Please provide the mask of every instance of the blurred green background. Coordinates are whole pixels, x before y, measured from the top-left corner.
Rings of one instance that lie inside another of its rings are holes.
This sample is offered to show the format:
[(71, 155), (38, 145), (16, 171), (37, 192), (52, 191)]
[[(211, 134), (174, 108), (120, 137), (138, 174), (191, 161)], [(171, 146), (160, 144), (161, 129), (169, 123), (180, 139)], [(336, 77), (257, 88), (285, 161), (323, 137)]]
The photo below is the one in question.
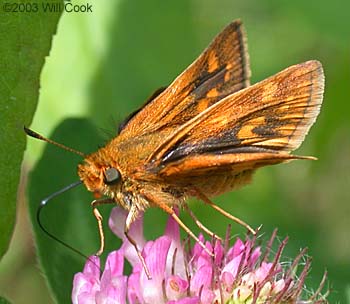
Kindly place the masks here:
[[(89, 0), (93, 13), (64, 13), (61, 18), (51, 51), (42, 72), (39, 105), (31, 128), (48, 137), (59, 124), (55, 134), (61, 142), (86, 152), (92, 152), (115, 134), (117, 125), (127, 114), (138, 108), (156, 88), (167, 85), (193, 61), (223, 27), (234, 19), (241, 18), (247, 31), (253, 84), (291, 65), (311, 59), (322, 61), (326, 77), (324, 103), (319, 118), (297, 154), (317, 156), (320, 160), (312, 162), (300, 161), (259, 170), (252, 184), (238, 191), (224, 195), (215, 199), (222, 207), (256, 227), (263, 224), (263, 232), (267, 234), (278, 226), (280, 238), (290, 237), (284, 256), (295, 257), (301, 248), (308, 247), (313, 260), (312, 270), (307, 283), (308, 289), (316, 288), (325, 269), (329, 270), (327, 286), (332, 290), (329, 303), (350, 303), (350, 101), (350, 2), (338, 0), (328, 1), (278, 1), (186, 0), (168, 1)], [(53, 303), (36, 260), (31, 227), (28, 218), (28, 193), (34, 206), (40, 199), (77, 179), (75, 171), (79, 158), (64, 151), (46, 152), (49, 160), (50, 153), (58, 153), (61, 158), (50, 162), (40, 183), (31, 182), (27, 191), (28, 172), (36, 168), (30, 179), (39, 180), (44, 160), (39, 161), (42, 157), (45, 144), (30, 139), (23, 168), (22, 181), (19, 191), (18, 212), (16, 230), (9, 250), (0, 264), (0, 293), (15, 303)], [(84, 202), (77, 207), (72, 207), (69, 198), (58, 198), (57, 206), (69, 220), (70, 236), (64, 233), (65, 240), (87, 254), (92, 254), (98, 245), (94, 224), (89, 204), (92, 197), (85, 193)], [(222, 235), (229, 221), (195, 201), (192, 207), (197, 216), (213, 230)], [(146, 219), (148, 237), (155, 237), (163, 232), (166, 216), (157, 210), (150, 210)], [(74, 208), (77, 215), (83, 208), (92, 219), (91, 223), (79, 216), (71, 220), (69, 209)], [(241, 227), (233, 225), (234, 233), (244, 235)], [(55, 223), (56, 229), (62, 230), (63, 223)], [(83, 259), (75, 256), (78, 264), (83, 266)], [(45, 221), (52, 220), (48, 211)], [(57, 247), (50, 240), (47, 246)], [(191, 221), (184, 216), (185, 221), (191, 226)], [(79, 188), (76, 196), (85, 191)], [(112, 240), (109, 246), (117, 248)], [(73, 117), (81, 120), (64, 120)], [(81, 118), (89, 118), (90, 124)], [(76, 4), (83, 1), (71, 0)], [(94, 236), (89, 239), (90, 230)]]

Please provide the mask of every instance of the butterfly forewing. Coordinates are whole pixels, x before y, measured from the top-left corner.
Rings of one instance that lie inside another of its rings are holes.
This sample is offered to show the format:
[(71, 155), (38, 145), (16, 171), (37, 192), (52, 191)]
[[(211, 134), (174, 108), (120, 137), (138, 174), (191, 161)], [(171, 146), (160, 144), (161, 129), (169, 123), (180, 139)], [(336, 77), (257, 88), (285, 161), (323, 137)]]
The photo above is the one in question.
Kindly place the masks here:
[(163, 92), (145, 107), (130, 120), (121, 133), (125, 138), (134, 136), (138, 136), (166, 128), (174, 128), (180, 126), (223, 98), (248, 86), (250, 77), (249, 60), (248, 56), (244, 28), (239, 20), (233, 22), (229, 25), (218, 35), (204, 52)]
[(144, 105), (139, 108), (131, 113), (119, 124), (118, 129), (118, 134), (120, 134), (122, 130), (124, 130), (128, 124), (145, 106), (151, 102), (158, 96), (167, 88), (165, 87), (161, 87), (159, 88), (153, 92), (145, 102)]
[(267, 164), (272, 162), (276, 163), (291, 158), (288, 153), (299, 146), (319, 113), (322, 100), (324, 81), (323, 71), (320, 63), (316, 61), (311, 61), (292, 66), (273, 76), (252, 86), (226, 97), (192, 119), (185, 124), (165, 140), (154, 152), (149, 160), (160, 163), (161, 174), (166, 175), (176, 174), (182, 170), (182, 174), (194, 170), (206, 170), (211, 167), (219, 172), (220, 166), (233, 170), (235, 165), (242, 167), (242, 163), (257, 162), (263, 163), (268, 160)]

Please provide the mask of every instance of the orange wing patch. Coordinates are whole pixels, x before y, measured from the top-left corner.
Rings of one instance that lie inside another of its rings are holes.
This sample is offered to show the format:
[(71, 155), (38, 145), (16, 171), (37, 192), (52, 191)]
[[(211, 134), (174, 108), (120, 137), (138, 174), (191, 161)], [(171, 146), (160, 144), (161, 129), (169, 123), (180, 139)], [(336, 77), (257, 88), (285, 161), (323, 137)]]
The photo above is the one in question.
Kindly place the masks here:
[(229, 25), (218, 35), (204, 52), (179, 76), (174, 81), (169, 87), (132, 118), (120, 134), (125, 139), (136, 136), (142, 136), (143, 134), (166, 128), (176, 128), (188, 121), (209, 107), (225, 97), (248, 86), (250, 75), (249, 60), (247, 52), (245, 33), (242, 25), (240, 21), (234, 21)]
[(219, 69), (219, 60), (217, 56), (217, 53), (213, 50), (208, 52), (208, 61), (207, 63), (208, 67), (207, 71), (210, 73), (212, 73)]

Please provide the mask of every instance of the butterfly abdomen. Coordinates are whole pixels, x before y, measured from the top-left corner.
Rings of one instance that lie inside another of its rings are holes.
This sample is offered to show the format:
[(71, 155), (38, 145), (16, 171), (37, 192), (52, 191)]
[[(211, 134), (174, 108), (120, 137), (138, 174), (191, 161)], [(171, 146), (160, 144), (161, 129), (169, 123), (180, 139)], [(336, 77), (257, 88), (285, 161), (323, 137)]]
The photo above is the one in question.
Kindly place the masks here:
[(191, 185), (198, 189), (202, 193), (209, 197), (213, 197), (224, 193), (233, 190), (237, 189), (251, 182), (252, 177), (254, 170), (245, 170), (238, 173), (236, 172), (228, 173), (226, 172), (222, 174), (211, 174), (204, 178), (202, 176), (198, 178), (191, 178)]

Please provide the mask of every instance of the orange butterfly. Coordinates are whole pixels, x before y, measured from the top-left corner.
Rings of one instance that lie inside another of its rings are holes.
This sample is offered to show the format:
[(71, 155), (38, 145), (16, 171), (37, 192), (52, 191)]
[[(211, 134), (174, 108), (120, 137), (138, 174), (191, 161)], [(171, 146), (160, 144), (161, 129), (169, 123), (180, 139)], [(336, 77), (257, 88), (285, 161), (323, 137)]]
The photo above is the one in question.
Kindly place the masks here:
[[(140, 213), (149, 207), (159, 207), (169, 214), (195, 239), (203, 246), (196, 236), (186, 227), (174, 211), (174, 207), (182, 207), (189, 212), (199, 227), (214, 236), (194, 215), (187, 206), (186, 199), (191, 196), (196, 197), (232, 219), (242, 224), (254, 233), (254, 230), (245, 223), (226, 212), (212, 202), (209, 197), (237, 188), (249, 182), (254, 171), (259, 167), (288, 161), (294, 159), (314, 159), (310, 157), (293, 156), (289, 153), (299, 147), (319, 113), (323, 95), (324, 77), (321, 64), (317, 61), (310, 61), (290, 67), (277, 74), (254, 85), (249, 85), (250, 71), (245, 34), (241, 21), (234, 21), (225, 28), (199, 57), (168, 87), (155, 93), (142, 108), (132, 114), (121, 124), (118, 135), (105, 146), (94, 153), (86, 156), (83, 163), (78, 166), (78, 174), (88, 190), (107, 197), (95, 200), (92, 204), (100, 228), (101, 246), (98, 254), (102, 253), (104, 244), (102, 228), (102, 218), (96, 207), (101, 204), (116, 203), (128, 211), (125, 227), (125, 234), (134, 245), (144, 266), (144, 262), (135, 242), (128, 235), (130, 226)], [(32, 131), (26, 131), (33, 135)]]

